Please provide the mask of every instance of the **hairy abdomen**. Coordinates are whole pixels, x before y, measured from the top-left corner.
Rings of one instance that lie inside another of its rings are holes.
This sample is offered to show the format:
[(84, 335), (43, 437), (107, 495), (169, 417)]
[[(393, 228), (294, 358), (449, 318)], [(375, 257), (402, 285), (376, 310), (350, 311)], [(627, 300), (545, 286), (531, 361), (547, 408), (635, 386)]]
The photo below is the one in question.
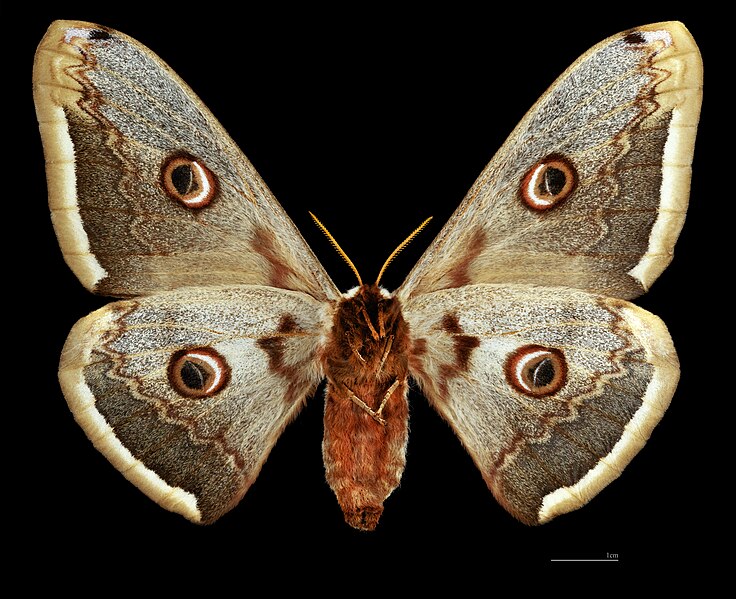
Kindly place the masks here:
[(381, 424), (350, 399), (343, 398), (328, 387), (325, 406), (323, 452), (327, 480), (333, 490), (344, 513), (346, 522), (357, 529), (373, 530), (376, 526), (383, 509), (383, 502), (399, 484), (405, 465), (405, 457), (408, 432), (408, 403), (406, 397), (406, 385), (404, 381), (393, 393), (390, 401), (384, 411), (385, 424)]

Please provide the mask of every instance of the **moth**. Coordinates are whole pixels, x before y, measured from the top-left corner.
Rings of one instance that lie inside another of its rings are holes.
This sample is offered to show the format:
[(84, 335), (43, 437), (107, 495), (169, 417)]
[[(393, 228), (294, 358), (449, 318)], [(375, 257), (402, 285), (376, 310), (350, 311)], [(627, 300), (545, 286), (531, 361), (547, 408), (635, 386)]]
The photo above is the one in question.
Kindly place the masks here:
[(519, 123), (398, 289), (390, 293), (376, 281), (341, 293), (248, 160), (186, 84), (150, 50), (120, 32), (85, 22), (54, 21), (37, 49), (33, 78), (34, 97), (44, 150), (51, 216), (65, 260), (87, 290), (118, 299), (76, 322), (60, 357), (59, 380), (72, 414), (92, 442), (126, 478), (163, 507), (198, 523), (212, 523), (232, 509), (250, 488), (282, 431), (326, 378), (323, 449), (326, 476), (349, 525), (366, 531), (376, 528), (386, 499), (398, 487), (406, 461), (410, 385), (415, 385), (458, 436), (498, 502), (519, 521), (534, 526), (581, 507), (617, 477), (646, 442), (667, 408), (680, 377), (677, 355), (665, 324), (630, 301), (646, 291), (670, 262), (687, 210), (694, 144), (702, 94), (702, 66), (698, 48), (686, 28), (677, 21), (648, 25), (612, 36), (582, 55), (546, 92)]

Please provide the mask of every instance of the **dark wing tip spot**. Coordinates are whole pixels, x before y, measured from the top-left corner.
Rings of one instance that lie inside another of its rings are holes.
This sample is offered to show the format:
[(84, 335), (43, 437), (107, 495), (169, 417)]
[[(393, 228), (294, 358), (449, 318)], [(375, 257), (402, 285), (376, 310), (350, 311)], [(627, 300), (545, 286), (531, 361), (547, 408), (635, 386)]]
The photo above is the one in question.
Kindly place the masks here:
[(90, 40), (106, 40), (111, 39), (112, 35), (108, 32), (100, 29), (93, 29), (89, 31), (87, 38)]
[(624, 41), (631, 45), (638, 45), (646, 43), (646, 39), (643, 34), (639, 31), (631, 31), (624, 36)]

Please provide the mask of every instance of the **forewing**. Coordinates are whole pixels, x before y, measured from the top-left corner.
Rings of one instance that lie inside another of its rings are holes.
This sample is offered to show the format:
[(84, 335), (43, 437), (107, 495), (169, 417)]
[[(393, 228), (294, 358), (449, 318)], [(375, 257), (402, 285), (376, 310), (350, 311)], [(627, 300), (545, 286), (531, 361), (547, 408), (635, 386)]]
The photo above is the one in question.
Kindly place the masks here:
[(478, 283), (516, 283), (572, 287), (629, 299), (644, 293), (669, 263), (687, 208), (694, 141), (702, 94), (702, 65), (697, 46), (683, 24), (672, 22), (646, 26), (611, 37), (584, 54), (549, 89), (530, 110), (474, 184), (455, 213), (424, 254), (397, 293), (402, 300), (430, 291)]
[(249, 488), (285, 425), (294, 417), (323, 376), (318, 358), (329, 321), (326, 305), (305, 294), (255, 285), (228, 288), (187, 290), (109, 304), (79, 321), (70, 333), (63, 352), (60, 367), (60, 381), (71, 411), (92, 442), (126, 477), (160, 505), (195, 522), (211, 523), (233, 507)]
[(413, 337), (410, 371), (433, 406), (448, 421), (476, 463), (494, 496), (510, 513), (527, 524), (539, 524), (584, 505), (618, 475), (643, 446), (668, 406), (679, 378), (679, 365), (671, 339), (663, 323), (655, 316), (630, 303), (570, 289), (520, 286), (474, 285), (422, 295), (404, 308)]
[(84, 22), (56, 21), (39, 44), (34, 65), (34, 95), (47, 164), (47, 176), (52, 217), (66, 261), (87, 288), (103, 295), (127, 297), (187, 286), (211, 286), (223, 284), (261, 284), (302, 291), (320, 299), (334, 299), (340, 295), (300, 234), (254, 169), (210, 112), (176, 74), (147, 48), (117, 31)]

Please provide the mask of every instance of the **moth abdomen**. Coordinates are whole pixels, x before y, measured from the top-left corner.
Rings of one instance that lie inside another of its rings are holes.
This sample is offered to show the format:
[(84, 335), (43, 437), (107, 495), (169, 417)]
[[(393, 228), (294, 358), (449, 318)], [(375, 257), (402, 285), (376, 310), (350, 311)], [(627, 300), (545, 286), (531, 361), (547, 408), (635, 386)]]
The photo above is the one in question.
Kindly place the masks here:
[(386, 498), (398, 487), (405, 467), (408, 436), (408, 421), (407, 378), (395, 380), (389, 387), (377, 395), (381, 397), (377, 408), (373, 408), (360, 397), (369, 399), (379, 386), (360, 386), (350, 389), (339, 383), (328, 383), (325, 401), (323, 455), (327, 481), (335, 494), (348, 524), (360, 530), (373, 530), (378, 523)]

